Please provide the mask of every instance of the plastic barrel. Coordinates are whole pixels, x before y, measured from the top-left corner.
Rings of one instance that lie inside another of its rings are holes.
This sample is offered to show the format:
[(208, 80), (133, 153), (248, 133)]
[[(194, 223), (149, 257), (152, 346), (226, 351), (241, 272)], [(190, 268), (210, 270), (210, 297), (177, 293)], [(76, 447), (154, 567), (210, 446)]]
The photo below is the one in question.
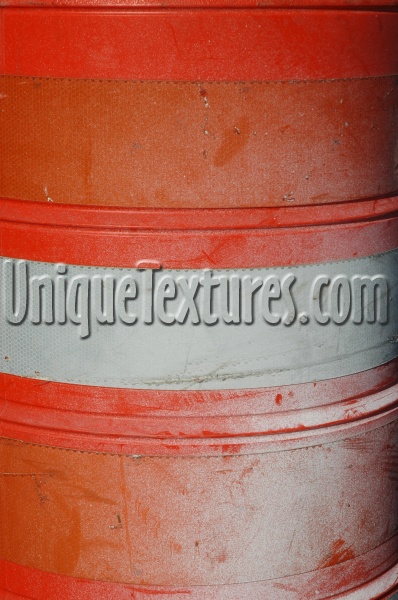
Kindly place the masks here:
[(397, 401), (398, 15), (395, 2), (331, 2), (327, 10), (315, 2), (200, 2), (23, 2), (16, 0), (0, 7), (0, 145), (2, 160), (0, 166), (0, 367), (0, 598), (42, 600), (142, 600), (164, 598), (203, 600), (387, 600), (398, 588), (398, 405)]

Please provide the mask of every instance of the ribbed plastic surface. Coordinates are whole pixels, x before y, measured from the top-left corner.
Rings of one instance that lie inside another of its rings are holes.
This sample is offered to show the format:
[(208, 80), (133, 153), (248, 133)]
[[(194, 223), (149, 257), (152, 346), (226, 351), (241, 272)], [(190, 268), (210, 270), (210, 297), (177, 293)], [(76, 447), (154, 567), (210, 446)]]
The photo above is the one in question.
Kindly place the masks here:
[[(398, 2), (390, 0), (358, 3), (276, 0), (132, 2), (37, 1), (13, 0), (0, 7), (0, 487), (0, 597), (7, 599), (68, 600), (382, 600), (398, 588), (398, 381), (397, 372), (398, 110)], [(353, 295), (357, 277), (378, 282), (380, 296)], [(237, 318), (224, 293), (236, 288), (245, 299)], [(31, 298), (24, 307), (24, 275)], [(45, 295), (40, 319), (34, 305)]]

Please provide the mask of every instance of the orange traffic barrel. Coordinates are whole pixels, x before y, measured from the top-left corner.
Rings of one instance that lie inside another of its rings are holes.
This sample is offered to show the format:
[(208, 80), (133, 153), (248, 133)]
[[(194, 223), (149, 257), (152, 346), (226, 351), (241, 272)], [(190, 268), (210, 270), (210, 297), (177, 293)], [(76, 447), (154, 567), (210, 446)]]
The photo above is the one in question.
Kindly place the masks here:
[(159, 600), (382, 600), (398, 591), (398, 307), (398, 110), (398, 2), (334, 0), (326, 10), (318, 1), (192, 0), (157, 1), (11, 0), (0, 7), (0, 149), (0, 385), (0, 597), (9, 600)]

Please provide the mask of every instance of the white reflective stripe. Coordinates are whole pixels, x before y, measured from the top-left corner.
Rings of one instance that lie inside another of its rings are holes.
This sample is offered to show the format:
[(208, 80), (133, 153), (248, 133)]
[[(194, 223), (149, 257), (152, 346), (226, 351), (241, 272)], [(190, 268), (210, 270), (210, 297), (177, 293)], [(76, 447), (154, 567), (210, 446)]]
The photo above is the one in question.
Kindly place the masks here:
[[(359, 259), (293, 267), (204, 271), (198, 270), (166, 270), (153, 273), (155, 285), (150, 289), (150, 271), (128, 269), (75, 266), (60, 267), (53, 264), (13, 260), (4, 258), (0, 262), (1, 309), (0, 314), (1, 372), (54, 381), (100, 386), (152, 389), (230, 389), (266, 387), (307, 382), (343, 376), (373, 368), (398, 356), (398, 312), (397, 307), (398, 249), (384, 254)], [(115, 316), (114, 324), (99, 323), (98, 289), (105, 289), (105, 305), (108, 309), (108, 320)], [(229, 319), (221, 305), (228, 287), (237, 308)], [(24, 274), (25, 265), (29, 279), (26, 295), (17, 278), (12, 279), (11, 272)], [(48, 286), (47, 291), (49, 303), (41, 307), (37, 300), (40, 285)], [(216, 277), (219, 281), (212, 289), (213, 299), (211, 312), (205, 301), (209, 296), (204, 282), (216, 284)], [(249, 288), (258, 290), (253, 295), (253, 324), (241, 321), (250, 321)], [(25, 298), (28, 304), (24, 322), (11, 324), (13, 308), (16, 322), (23, 317)], [(362, 307), (359, 302), (360, 278), (364, 276), (362, 294), (366, 301)], [(88, 295), (82, 306), (75, 304), (86, 291)], [(145, 323), (151, 312), (155, 315), (153, 324)], [(41, 317), (54, 323), (33, 323)], [(368, 285), (377, 282), (375, 296)], [(44, 283), (37, 277), (46, 276), (52, 283)], [(51, 301), (50, 285), (55, 293)]]

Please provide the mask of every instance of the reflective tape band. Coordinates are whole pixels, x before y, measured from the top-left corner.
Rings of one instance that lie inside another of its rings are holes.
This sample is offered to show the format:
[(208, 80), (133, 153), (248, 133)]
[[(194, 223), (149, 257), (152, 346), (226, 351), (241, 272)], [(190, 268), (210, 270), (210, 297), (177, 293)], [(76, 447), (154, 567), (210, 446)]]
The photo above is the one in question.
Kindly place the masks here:
[[(373, 568), (386, 569), (389, 557), (396, 549), (397, 512), (391, 510), (391, 499), (395, 494), (394, 458), (398, 449), (396, 410), (394, 421), (382, 426), (371, 423), (362, 431), (355, 426), (345, 433), (344, 439), (322, 440), (317, 445), (293, 450), (266, 451), (255, 455), (173, 457), (126, 456), (80, 452), (0, 439), (0, 466), (2, 474), (0, 555), (3, 559), (39, 569), (79, 578), (167, 587), (171, 597), (172, 586), (184, 587), (228, 584), (272, 580), (268, 588), (260, 589), (256, 599), (286, 599), (285, 593), (274, 596), (271, 586), (275, 579), (311, 572), (312, 583), (317, 586), (327, 566), (335, 565), (330, 591), (336, 592), (336, 565), (344, 559), (356, 567), (353, 557), (362, 557), (360, 568), (350, 569), (351, 577), (363, 578), (366, 571), (366, 554), (378, 548), (382, 554)], [(372, 517), (376, 504), (378, 509), (371, 528), (360, 527), (366, 515)], [(240, 591), (236, 594), (220, 596), (220, 600), (251, 598)], [(316, 594), (304, 596), (300, 587), (293, 600), (316, 599)], [(396, 540), (388, 552), (383, 547), (391, 538)], [(206, 597), (202, 588), (193, 597), (201, 600)], [(328, 527), (323, 527), (327, 505)], [(341, 506), (351, 508), (343, 513)]]
[(150, 82), (77, 80), (0, 76), (0, 196), (36, 202), (169, 209), (281, 207), (294, 208), (305, 205), (333, 204), (390, 195), (398, 191), (398, 176), (391, 150), (398, 145), (398, 119), (395, 107), (398, 102), (398, 88), (395, 77), (293, 82)]
[(46, 380), (95, 386), (169, 390), (187, 389), (198, 390), (254, 388), (301, 383), (338, 377), (370, 369), (394, 359), (398, 355), (397, 320), (398, 249), (384, 254), (346, 261), (288, 267), (226, 270), (148, 270), (71, 266), (1, 259), (2, 295), (1, 318), (2, 372)]

